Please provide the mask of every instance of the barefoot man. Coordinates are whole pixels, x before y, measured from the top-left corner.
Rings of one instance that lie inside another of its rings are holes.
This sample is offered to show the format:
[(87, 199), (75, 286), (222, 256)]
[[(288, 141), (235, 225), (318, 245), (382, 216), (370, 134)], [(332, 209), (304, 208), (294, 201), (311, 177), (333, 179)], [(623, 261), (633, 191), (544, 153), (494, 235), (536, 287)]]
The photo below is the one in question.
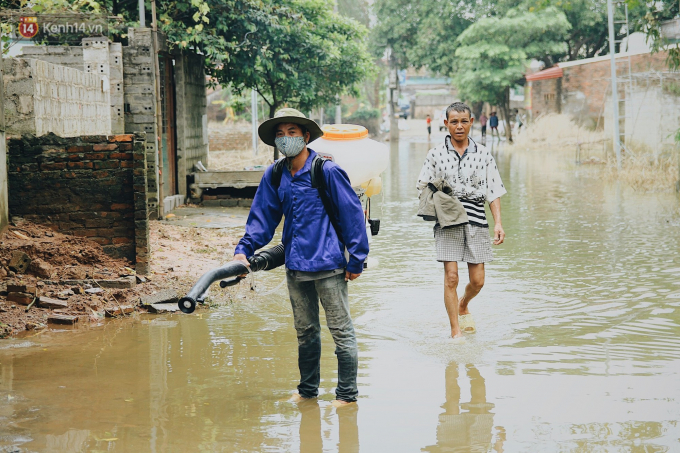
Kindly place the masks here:
[[(470, 301), (480, 292), (484, 284), (485, 274), (484, 264), (493, 260), (493, 255), (484, 205), (488, 201), (494, 221), (494, 245), (501, 245), (506, 237), (501, 224), (501, 210), (500, 197), (506, 193), (494, 158), (484, 146), (473, 141), (469, 136), (473, 121), (470, 107), (461, 102), (455, 102), (447, 108), (444, 122), (450, 134), (445, 139), (444, 143), (430, 150), (422, 168), (416, 188), (421, 191), (431, 182), (439, 178), (445, 179), (453, 189), (466, 211), (470, 223), (442, 229), (438, 223), (434, 228), (437, 260), (444, 263), (445, 277), (444, 300), (451, 327), (451, 338), (461, 338), (463, 332), (473, 333), (476, 329), (469, 308)], [(463, 295), (459, 300), (457, 289), (459, 281), (458, 262), (465, 262), (468, 266), (470, 281)]]
[[(259, 128), (259, 135), (264, 143), (277, 147), (285, 159), (285, 166), (274, 164), (266, 170), (254, 198), (243, 236), (235, 250), (234, 260), (238, 260), (249, 266), (247, 258), (270, 242), (281, 219), (285, 217), (282, 239), (285, 249), (285, 261), (288, 287), (298, 341), (298, 364), (301, 377), (297, 392), (291, 400), (297, 402), (317, 397), (320, 377), (321, 340), (319, 314), (319, 300), (325, 311), (327, 324), (333, 338), (338, 362), (338, 374), (335, 407), (355, 403), (358, 393), (357, 384), (358, 348), (349, 308), (348, 281), (359, 277), (369, 250), (363, 209), (346, 173), (336, 164), (329, 161), (315, 173), (315, 182), (322, 175), (324, 188), (312, 185), (311, 169), (316, 153), (306, 145), (324, 134), (318, 125), (295, 109), (285, 108), (276, 112), (275, 117), (264, 122)], [(325, 205), (326, 201), (333, 212), (327, 212)]]

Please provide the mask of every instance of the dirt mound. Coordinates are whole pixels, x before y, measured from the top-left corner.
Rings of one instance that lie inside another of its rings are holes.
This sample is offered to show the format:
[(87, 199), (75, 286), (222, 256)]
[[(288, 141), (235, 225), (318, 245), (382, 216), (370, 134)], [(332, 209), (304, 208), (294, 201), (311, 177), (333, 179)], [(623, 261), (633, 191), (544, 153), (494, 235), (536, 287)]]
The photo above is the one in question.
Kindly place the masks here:
[[(5, 277), (11, 272), (8, 267), (12, 254), (17, 251), (26, 253), (32, 261), (32, 265), (26, 274), (43, 278), (58, 279), (79, 278), (103, 278), (124, 273), (129, 264), (126, 260), (112, 258), (105, 253), (100, 245), (86, 238), (71, 236), (52, 231), (48, 228), (28, 222), (23, 222), (14, 226), (10, 226), (0, 238), (0, 278)], [(41, 262), (48, 263), (51, 270), (50, 275), (46, 275), (44, 269), (41, 273), (40, 266)]]
[[(0, 338), (15, 334), (24, 330), (38, 329), (45, 326), (49, 317), (61, 316), (74, 322), (97, 321), (108, 315), (125, 314), (132, 311), (143, 288), (114, 289), (98, 287), (97, 281), (117, 279), (135, 274), (125, 259), (115, 259), (105, 254), (100, 245), (85, 238), (67, 235), (53, 231), (49, 228), (28, 222), (20, 222), (8, 227), (0, 237)], [(22, 261), (27, 263), (27, 269), (10, 268), (13, 257), (27, 255)], [(41, 304), (42, 298), (49, 298), (53, 302)], [(70, 284), (60, 284), (66, 280), (76, 281)]]

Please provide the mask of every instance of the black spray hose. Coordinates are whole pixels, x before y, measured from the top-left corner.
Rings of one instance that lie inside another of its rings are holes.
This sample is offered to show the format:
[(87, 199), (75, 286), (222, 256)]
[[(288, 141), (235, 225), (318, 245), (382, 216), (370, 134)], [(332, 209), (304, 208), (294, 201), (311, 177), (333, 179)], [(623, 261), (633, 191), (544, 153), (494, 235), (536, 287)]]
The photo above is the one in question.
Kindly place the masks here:
[[(202, 275), (198, 281), (185, 296), (181, 298), (178, 304), (181, 311), (185, 313), (192, 313), (195, 309), (197, 302), (202, 304), (205, 298), (205, 294), (212, 283), (228, 278), (235, 277), (233, 280), (219, 282), (222, 288), (236, 284), (242, 279), (238, 276), (248, 273), (248, 269), (243, 263), (236, 261), (232, 261), (220, 267), (209, 271)], [(254, 255), (249, 259), (250, 267), (250, 271), (254, 272), (262, 270), (270, 270), (285, 264), (285, 256), (283, 243)]]

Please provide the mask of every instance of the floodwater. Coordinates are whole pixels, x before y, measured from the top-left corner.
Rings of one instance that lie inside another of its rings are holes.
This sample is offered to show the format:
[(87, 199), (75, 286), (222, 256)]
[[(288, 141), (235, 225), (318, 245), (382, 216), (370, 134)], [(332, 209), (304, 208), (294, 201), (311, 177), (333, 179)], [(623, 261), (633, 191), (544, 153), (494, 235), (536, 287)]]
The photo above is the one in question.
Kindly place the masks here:
[(256, 276), (260, 293), (253, 294), (244, 283), (239, 294), (218, 308), (189, 315), (145, 316), (135, 321), (114, 321), (101, 328), (49, 333), (0, 343), (0, 451), (300, 452), (632, 452), (680, 451), (680, 202), (674, 194), (637, 195), (602, 180), (593, 169), (572, 166), (567, 157), (533, 154), (496, 155), (509, 194), (502, 199), (506, 244), (496, 248), (496, 260), (488, 266), (486, 286), (470, 306), (479, 330), (463, 344), (447, 343), (448, 326), (443, 305), (443, 269), (434, 259), (432, 226), (416, 217), (417, 202), (414, 184), (428, 144), (404, 141), (392, 145), (391, 165), (384, 175), (384, 193), (374, 201), (374, 216), (382, 219), (382, 232), (373, 240), (371, 255), (380, 263), (351, 285), (351, 302), (360, 348), (360, 396), (357, 407), (335, 409), (330, 405), (337, 376), (331, 337), (324, 331), (321, 398), (298, 406), (285, 401), (297, 384), (296, 341), (291, 317), (280, 270)]

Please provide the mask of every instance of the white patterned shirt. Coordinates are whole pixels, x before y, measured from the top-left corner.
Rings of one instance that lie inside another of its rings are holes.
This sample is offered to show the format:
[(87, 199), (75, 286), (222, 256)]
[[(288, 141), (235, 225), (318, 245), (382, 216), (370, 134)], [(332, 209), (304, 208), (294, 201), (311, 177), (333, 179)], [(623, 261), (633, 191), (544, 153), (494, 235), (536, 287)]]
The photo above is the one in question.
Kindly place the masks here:
[(484, 206), (485, 201), (489, 203), (507, 193), (503, 184), (494, 158), (486, 147), (475, 142), (470, 137), (468, 147), (461, 157), (450, 142), (450, 136), (446, 136), (445, 143), (435, 147), (429, 151), (420, 173), (416, 188), (420, 191), (433, 181), (440, 178), (445, 179), (453, 189), (456, 196), (462, 203), (467, 212), (470, 224), (484, 227), (488, 227)]

